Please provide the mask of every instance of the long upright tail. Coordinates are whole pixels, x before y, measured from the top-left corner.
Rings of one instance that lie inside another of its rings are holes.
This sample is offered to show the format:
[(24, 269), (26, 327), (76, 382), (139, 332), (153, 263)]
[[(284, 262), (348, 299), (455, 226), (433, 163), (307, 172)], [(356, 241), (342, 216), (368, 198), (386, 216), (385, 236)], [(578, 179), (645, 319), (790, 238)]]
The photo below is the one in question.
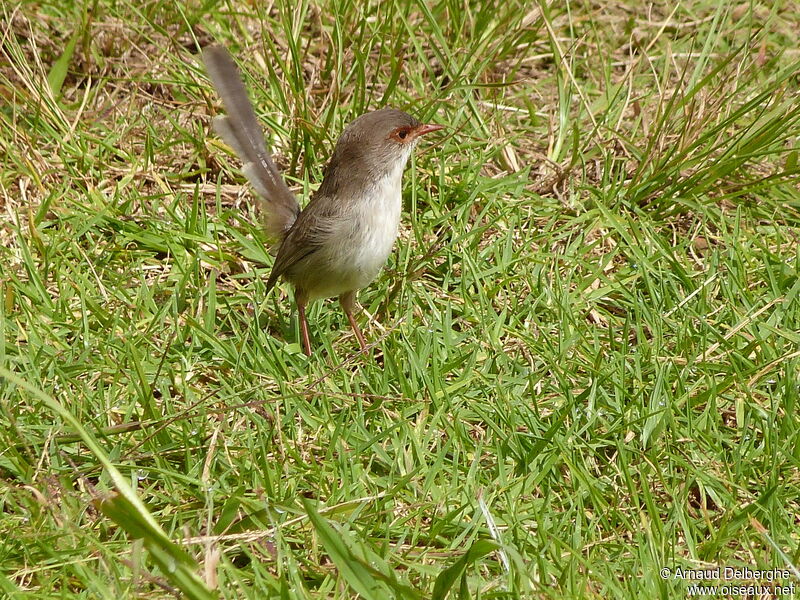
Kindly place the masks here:
[(222, 99), (227, 113), (214, 118), (213, 126), (218, 135), (233, 148), (243, 163), (243, 172), (259, 196), (261, 211), (267, 233), (277, 239), (282, 239), (296, 219), (300, 211), (299, 204), (280, 174), (266, 146), (263, 134), (235, 63), (227, 50), (220, 46), (210, 46), (203, 51), (203, 60), (215, 88)]

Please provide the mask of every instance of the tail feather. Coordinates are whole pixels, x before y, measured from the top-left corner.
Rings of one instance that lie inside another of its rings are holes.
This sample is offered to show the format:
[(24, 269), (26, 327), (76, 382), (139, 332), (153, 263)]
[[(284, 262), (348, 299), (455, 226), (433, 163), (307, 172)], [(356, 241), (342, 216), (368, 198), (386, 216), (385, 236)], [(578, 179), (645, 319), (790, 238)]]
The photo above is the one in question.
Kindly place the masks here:
[(243, 172), (258, 195), (265, 228), (268, 234), (281, 240), (296, 219), (300, 211), (299, 204), (280, 174), (269, 153), (259, 124), (236, 65), (227, 50), (219, 46), (212, 46), (203, 50), (203, 59), (214, 86), (223, 101), (227, 114), (215, 117), (213, 121), (214, 130), (226, 143), (232, 147), (243, 163)]

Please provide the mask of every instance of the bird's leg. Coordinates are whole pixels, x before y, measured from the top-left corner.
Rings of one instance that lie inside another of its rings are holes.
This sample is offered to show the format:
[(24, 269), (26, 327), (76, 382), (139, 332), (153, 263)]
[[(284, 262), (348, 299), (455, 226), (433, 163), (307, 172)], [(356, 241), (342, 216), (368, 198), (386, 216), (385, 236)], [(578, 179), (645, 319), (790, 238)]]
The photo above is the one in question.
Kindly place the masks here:
[(356, 336), (362, 351), (366, 351), (366, 343), (363, 335), (353, 314), (355, 304), (356, 292), (352, 291), (341, 295), (339, 298), (341, 305)]
[(298, 310), (298, 314), (300, 325), (301, 335), (304, 353), (309, 357), (312, 355), (310, 339), (306, 314), (306, 307), (308, 300), (306, 295), (299, 290), (296, 290), (295, 295), (295, 299)]

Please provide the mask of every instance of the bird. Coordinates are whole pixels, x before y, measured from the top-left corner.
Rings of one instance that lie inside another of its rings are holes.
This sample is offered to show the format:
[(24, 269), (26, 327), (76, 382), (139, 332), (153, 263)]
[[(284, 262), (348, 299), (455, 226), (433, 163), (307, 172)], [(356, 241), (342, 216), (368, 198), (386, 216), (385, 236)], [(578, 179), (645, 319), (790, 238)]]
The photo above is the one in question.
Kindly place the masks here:
[(235, 61), (224, 46), (213, 44), (202, 51), (204, 66), (227, 112), (212, 119), (212, 128), (234, 151), (243, 163), (242, 171), (255, 191), (267, 235), (277, 241), (274, 263), (265, 287), (268, 293), (282, 277), (293, 286), (304, 353), (310, 357), (312, 352), (306, 309), (310, 301), (337, 296), (363, 353), (368, 349), (354, 314), (357, 292), (375, 278), (386, 262), (397, 237), (401, 214), (402, 174), (415, 146), (422, 136), (443, 129), (441, 124), (422, 122), (403, 111), (387, 107), (362, 114), (344, 128), (324, 172), (323, 180), (303, 210), (273, 161)]

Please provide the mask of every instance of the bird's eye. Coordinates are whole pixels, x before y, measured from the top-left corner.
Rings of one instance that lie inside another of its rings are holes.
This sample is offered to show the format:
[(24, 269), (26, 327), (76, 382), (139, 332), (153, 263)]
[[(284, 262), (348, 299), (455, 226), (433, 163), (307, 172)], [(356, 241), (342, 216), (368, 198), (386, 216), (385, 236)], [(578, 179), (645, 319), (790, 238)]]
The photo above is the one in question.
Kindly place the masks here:
[(407, 139), (410, 139), (411, 135), (411, 128), (404, 126), (393, 129), (389, 136), (389, 137), (395, 141), (405, 143)]

